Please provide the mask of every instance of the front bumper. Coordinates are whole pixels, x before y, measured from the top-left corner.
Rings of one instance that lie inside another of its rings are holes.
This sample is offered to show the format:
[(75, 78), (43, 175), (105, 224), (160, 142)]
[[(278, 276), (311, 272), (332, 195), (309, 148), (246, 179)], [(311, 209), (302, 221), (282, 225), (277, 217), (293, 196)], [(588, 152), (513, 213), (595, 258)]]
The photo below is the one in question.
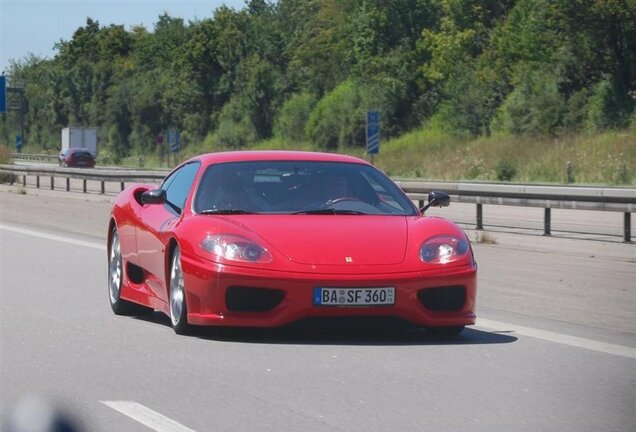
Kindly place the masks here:
[[(199, 257), (182, 255), (182, 263), (188, 311), (188, 323), (197, 325), (263, 327), (273, 327), (288, 324), (301, 319), (313, 317), (396, 317), (421, 326), (447, 326), (470, 325), (475, 323), (476, 265), (453, 267), (426, 272), (354, 275), (267, 271), (258, 269), (228, 266), (212, 262)], [(314, 287), (361, 288), (395, 286), (395, 305), (362, 307), (358, 306), (314, 306), (313, 301)], [(283, 291), (282, 299), (272, 310), (248, 312), (232, 310), (228, 307), (227, 294), (228, 288), (239, 286)], [(455, 310), (439, 311), (428, 309), (417, 295), (423, 290), (437, 289), (441, 287), (465, 287), (465, 300)]]

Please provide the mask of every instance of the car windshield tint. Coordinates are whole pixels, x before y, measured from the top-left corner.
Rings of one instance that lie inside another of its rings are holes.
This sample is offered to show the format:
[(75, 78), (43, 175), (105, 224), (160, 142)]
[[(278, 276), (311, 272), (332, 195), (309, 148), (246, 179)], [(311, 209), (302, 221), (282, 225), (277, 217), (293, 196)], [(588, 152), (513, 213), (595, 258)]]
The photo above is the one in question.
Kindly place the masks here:
[(92, 158), (92, 154), (90, 152), (84, 151), (77, 151), (73, 153), (74, 156), (80, 158)]
[(198, 213), (220, 214), (224, 212), (237, 214), (236, 209), (246, 213), (324, 215), (346, 214), (351, 215), (369, 214), (376, 215), (416, 215), (417, 210), (407, 197), (390, 179), (373, 167), (364, 164), (302, 161), (259, 161), (255, 162), (237, 162), (216, 164), (207, 168), (200, 181), (194, 202), (194, 211)]

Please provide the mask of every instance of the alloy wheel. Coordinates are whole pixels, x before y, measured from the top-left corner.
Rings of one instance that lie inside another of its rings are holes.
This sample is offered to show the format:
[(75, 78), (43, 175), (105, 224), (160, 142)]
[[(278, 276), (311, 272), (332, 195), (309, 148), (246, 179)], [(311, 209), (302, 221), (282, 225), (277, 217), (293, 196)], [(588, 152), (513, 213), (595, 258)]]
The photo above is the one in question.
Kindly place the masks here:
[(109, 293), (111, 304), (115, 304), (119, 300), (122, 278), (122, 264), (121, 251), (118, 233), (116, 231), (113, 233), (109, 263)]
[(183, 274), (181, 266), (180, 252), (178, 248), (174, 254), (172, 261), (170, 280), (170, 316), (173, 327), (178, 327), (183, 317), (183, 312), (185, 301), (185, 296)]

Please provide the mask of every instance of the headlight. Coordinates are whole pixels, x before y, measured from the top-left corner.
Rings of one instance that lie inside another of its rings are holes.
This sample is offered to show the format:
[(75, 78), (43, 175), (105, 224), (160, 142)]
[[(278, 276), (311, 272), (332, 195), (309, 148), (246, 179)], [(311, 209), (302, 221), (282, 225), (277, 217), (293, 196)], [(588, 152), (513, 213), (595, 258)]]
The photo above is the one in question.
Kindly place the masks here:
[(209, 235), (202, 241), (200, 245), (202, 249), (219, 257), (232, 261), (256, 263), (268, 263), (272, 261), (272, 256), (266, 249), (252, 241), (240, 236), (231, 234), (221, 234), (219, 235)]
[(453, 262), (459, 260), (469, 252), (470, 248), (469, 242), (464, 238), (460, 238), (449, 235), (441, 235), (430, 238), (424, 242), (420, 248), (420, 259), (425, 262), (430, 263), (439, 263), (443, 264)]

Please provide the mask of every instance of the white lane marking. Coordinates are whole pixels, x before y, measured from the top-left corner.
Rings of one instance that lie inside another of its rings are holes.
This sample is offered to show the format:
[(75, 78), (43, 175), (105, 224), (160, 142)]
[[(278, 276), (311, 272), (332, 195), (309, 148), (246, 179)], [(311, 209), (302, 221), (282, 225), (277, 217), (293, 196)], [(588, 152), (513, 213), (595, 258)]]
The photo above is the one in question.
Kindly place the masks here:
[(115, 410), (158, 432), (195, 432), (195, 431), (139, 403), (132, 401), (102, 401), (100, 402)]
[[(513, 331), (518, 334), (548, 341), (591, 350), (625, 357), (632, 358), (636, 358), (636, 349), (631, 347), (607, 343), (548, 331), (497, 321), (481, 318), (477, 318), (477, 326), (497, 331)], [(106, 246), (100, 243), (83, 241), (26, 229), (0, 224), (0, 229), (57, 241), (104, 250)]]
[(620, 345), (612, 344), (594, 340), (553, 332), (533, 328), (519, 325), (481, 318), (477, 318), (476, 326), (485, 328), (496, 331), (511, 331), (518, 334), (543, 340), (586, 349), (619, 356), (636, 359), (636, 348)]
[(79, 246), (82, 246), (97, 249), (104, 250), (106, 249), (105, 242), (103, 243), (92, 242), (74, 239), (65, 237), (58, 235), (45, 233), (40, 231), (38, 231), (1, 224), (0, 225), (0, 229), (21, 234), (32, 236), (49, 240), (58, 241)]

